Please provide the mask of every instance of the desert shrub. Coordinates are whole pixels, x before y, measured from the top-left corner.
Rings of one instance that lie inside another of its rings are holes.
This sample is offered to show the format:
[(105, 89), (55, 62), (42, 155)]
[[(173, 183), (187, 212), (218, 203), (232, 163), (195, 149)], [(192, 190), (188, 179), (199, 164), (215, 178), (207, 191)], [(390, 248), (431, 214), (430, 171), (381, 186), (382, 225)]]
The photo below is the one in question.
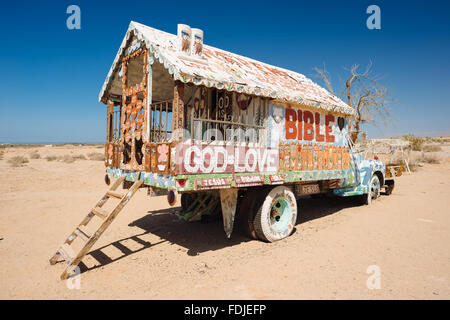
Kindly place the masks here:
[(440, 158), (438, 156), (434, 155), (433, 155), (428, 154), (423, 157), (423, 162), (431, 164), (439, 164), (440, 162)]
[(0, 150), (0, 160), (3, 160), (4, 152), (3, 150)]
[(411, 145), (412, 150), (416, 151), (420, 151), (422, 150), (422, 146), (425, 142), (425, 139), (418, 137), (413, 136), (415, 135), (409, 134), (411, 135), (406, 135), (402, 138), (405, 140), (409, 141)]
[(409, 161), (408, 163), (411, 171), (417, 171), (419, 167), (422, 167), (425, 163), (432, 164), (437, 164), (441, 163), (441, 159), (438, 155), (432, 154), (426, 154), (423, 152), (412, 152), (409, 157)]
[(76, 161), (76, 158), (70, 155), (67, 154), (59, 158), (59, 161), (61, 161), (65, 163), (72, 163)]
[(32, 152), (29, 156), (30, 159), (39, 159), (41, 158), (40, 154), (36, 151)]
[(417, 171), (419, 167), (423, 166), (424, 160), (423, 162), (424, 156), (423, 152), (419, 152), (415, 151), (417, 152), (411, 152), (409, 155), (408, 163), (411, 171)]
[(85, 155), (81, 154), (79, 155), (74, 155), (73, 158), (77, 160), (86, 160), (86, 159)]
[(100, 161), (104, 161), (105, 159), (105, 157), (103, 153), (96, 152), (92, 152), (87, 155), (90, 161), (91, 160)]
[(24, 165), (24, 164), (29, 162), (29, 160), (23, 156), (16, 156), (14, 157), (9, 159), (8, 162), (12, 167), (20, 167)]
[(47, 156), (46, 159), (48, 161), (53, 161), (57, 160), (57, 157), (55, 156)]
[(422, 146), (424, 147), (422, 148), (424, 152), (437, 152), (442, 151), (442, 148), (440, 146), (434, 145), (424, 145), (426, 146)]

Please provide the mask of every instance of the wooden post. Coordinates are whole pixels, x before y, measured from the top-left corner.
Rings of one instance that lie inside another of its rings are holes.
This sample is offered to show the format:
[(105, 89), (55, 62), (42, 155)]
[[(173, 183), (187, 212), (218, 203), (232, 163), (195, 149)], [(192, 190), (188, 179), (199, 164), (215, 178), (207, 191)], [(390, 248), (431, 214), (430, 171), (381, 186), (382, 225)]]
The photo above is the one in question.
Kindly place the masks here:
[[(146, 112), (146, 117), (145, 126), (147, 135), (147, 142), (152, 142), (151, 139), (151, 114), (152, 94), (153, 76), (152, 65), (148, 64), (148, 56), (147, 58), (147, 65), (146, 63), (147, 71), (147, 91)], [(151, 55), (150, 51), (148, 51), (148, 55)]]
[(111, 127), (111, 117), (115, 116), (114, 115), (114, 103), (110, 100), (108, 100), (107, 103), (107, 137), (106, 141), (107, 143), (111, 142), (111, 139), (110, 139), (112, 135), (111, 132), (114, 129), (112, 128)]
[(172, 119), (172, 132), (174, 141), (180, 140), (181, 136), (179, 133), (175, 136), (175, 130), (184, 128), (184, 104), (183, 100), (184, 92), (184, 83), (176, 80), (174, 88), (173, 108)]

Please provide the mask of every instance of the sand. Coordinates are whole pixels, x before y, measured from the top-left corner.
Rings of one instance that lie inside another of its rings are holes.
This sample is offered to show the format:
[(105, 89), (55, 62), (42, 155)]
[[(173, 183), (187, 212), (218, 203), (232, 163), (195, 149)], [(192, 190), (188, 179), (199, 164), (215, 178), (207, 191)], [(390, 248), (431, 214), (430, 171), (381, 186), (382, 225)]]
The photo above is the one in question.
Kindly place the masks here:
[[(300, 199), (299, 204), (299, 217), (295, 232), (289, 239), (270, 244), (248, 239), (238, 227), (230, 240), (226, 240), (221, 222), (189, 223), (177, 219), (167, 204), (165, 197), (148, 197), (145, 189), (141, 189), (95, 245), (91, 254), (83, 260), (89, 268), (81, 274), (80, 289), (69, 289), (66, 282), (59, 279), (64, 267), (63, 262), (52, 266), (47, 262), (58, 247), (107, 189), (103, 180), (105, 169), (102, 161), (80, 160), (70, 163), (33, 159), (22, 167), (12, 168), (6, 160), (16, 155), (27, 155), (36, 149), (41, 156), (103, 152), (102, 148), (75, 146), (54, 147), (48, 146), (36, 148), (7, 148), (0, 165), (0, 299), (293, 299), (450, 299), (450, 163), (448, 158), (440, 164), (426, 164), (413, 174), (405, 174), (397, 180), (396, 188), (391, 196), (383, 196), (370, 206), (362, 206), (354, 199)], [(380, 289), (367, 288), (368, 267), (374, 265), (380, 272)]]

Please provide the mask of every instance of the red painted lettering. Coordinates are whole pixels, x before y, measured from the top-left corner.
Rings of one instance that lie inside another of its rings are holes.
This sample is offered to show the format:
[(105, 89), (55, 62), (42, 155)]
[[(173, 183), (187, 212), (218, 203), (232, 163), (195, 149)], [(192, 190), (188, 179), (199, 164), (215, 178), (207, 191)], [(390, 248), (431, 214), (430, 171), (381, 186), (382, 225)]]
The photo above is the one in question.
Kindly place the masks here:
[(331, 143), (335, 142), (335, 137), (332, 133), (332, 126), (329, 124), (332, 123), (336, 120), (335, 119), (333, 115), (326, 115), (325, 120), (325, 128), (326, 142), (331, 142)]

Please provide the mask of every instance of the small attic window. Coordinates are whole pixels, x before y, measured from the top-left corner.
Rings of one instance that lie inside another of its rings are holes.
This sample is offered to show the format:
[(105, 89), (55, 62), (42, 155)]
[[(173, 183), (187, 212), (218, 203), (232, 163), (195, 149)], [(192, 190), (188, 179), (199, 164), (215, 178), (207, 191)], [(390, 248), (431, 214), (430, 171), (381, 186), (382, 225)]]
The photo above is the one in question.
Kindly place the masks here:
[(141, 54), (129, 59), (127, 62), (127, 82), (126, 84), (128, 88), (134, 87), (136, 85), (141, 83), (144, 79), (144, 74), (145, 76), (144, 69), (145, 65), (144, 64), (144, 55)]

